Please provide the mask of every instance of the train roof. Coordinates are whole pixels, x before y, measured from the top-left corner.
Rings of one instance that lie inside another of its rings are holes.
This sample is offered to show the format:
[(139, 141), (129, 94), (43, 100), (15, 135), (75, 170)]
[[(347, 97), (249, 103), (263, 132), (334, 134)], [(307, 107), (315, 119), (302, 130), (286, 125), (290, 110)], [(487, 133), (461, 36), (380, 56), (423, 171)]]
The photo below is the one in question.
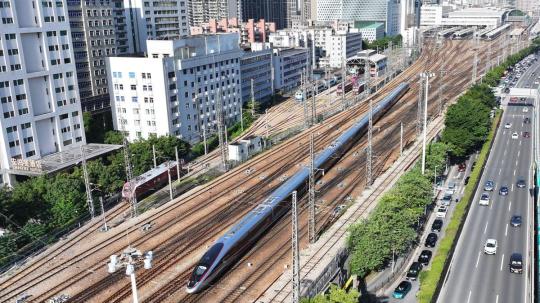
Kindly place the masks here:
[[(303, 166), (300, 170), (283, 183), (255, 208), (246, 215), (235, 225), (226, 232), (217, 242), (224, 242), (233, 241), (227, 244), (235, 243), (247, 234), (264, 218), (272, 212), (275, 207), (306, 181), (309, 175), (309, 170)], [(361, 128), (366, 126), (369, 120), (367, 113), (361, 118), (351, 127), (341, 134), (338, 138), (316, 155), (314, 162), (316, 168), (322, 167), (325, 162), (345, 143), (349, 141), (352, 137), (356, 135)], [(373, 112), (375, 113), (387, 107), (404, 89), (408, 88), (408, 83), (404, 82), (400, 84), (373, 108)]]
[(173, 167), (177, 166), (176, 165), (176, 161), (167, 161), (146, 172), (141, 175), (134, 178), (135, 187), (136, 187), (149, 181), (163, 173), (167, 171), (168, 166)]

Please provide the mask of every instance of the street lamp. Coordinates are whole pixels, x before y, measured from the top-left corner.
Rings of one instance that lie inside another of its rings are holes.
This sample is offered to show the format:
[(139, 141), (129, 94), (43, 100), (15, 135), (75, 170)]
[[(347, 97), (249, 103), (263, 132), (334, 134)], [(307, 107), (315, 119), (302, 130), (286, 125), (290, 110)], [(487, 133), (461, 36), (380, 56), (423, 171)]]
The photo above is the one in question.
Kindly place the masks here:
[(120, 256), (114, 255), (110, 255), (110, 261), (107, 265), (108, 272), (111, 274), (115, 272), (120, 268), (126, 267), (126, 275), (130, 276), (132, 289), (133, 303), (138, 303), (138, 299), (136, 282), (135, 271), (136, 265), (140, 264), (142, 263), (144, 269), (148, 270), (152, 268), (153, 253), (154, 252), (150, 251), (143, 253), (135, 248), (129, 246)]
[(426, 151), (426, 147), (427, 125), (427, 108), (428, 104), (429, 86), (429, 78), (433, 77), (435, 75), (434, 74), (428, 71), (421, 73), (420, 76), (424, 81), (425, 79), (425, 87), (424, 108), (423, 131), (422, 152), (422, 166), (421, 171), (423, 176), (425, 172)]

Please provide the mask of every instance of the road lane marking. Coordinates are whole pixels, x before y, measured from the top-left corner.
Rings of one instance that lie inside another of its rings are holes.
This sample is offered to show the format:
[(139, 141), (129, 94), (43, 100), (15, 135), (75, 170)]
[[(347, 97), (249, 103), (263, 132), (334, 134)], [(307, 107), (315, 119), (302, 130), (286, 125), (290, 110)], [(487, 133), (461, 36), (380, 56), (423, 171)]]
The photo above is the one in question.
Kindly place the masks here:
[(501, 260), (500, 271), (502, 271), (503, 267), (504, 259), (504, 255), (503, 253)]
[(512, 184), (511, 187), (511, 191), (515, 190), (514, 189), (514, 184)]
[(520, 159), (516, 159), (516, 166), (518, 166), (519, 160)]
[(509, 204), (508, 211), (510, 211), (512, 202), (510, 200)]
[(501, 167), (499, 170), (499, 175), (501, 175), (502, 169)]
[(513, 175), (516, 176), (516, 170), (514, 168)]
[(503, 156), (506, 156), (507, 150), (505, 149)]
[(477, 258), (476, 264), (476, 268), (478, 268), (480, 258), (481, 254), (481, 252), (479, 252)]
[(520, 154), (520, 150), (518, 150), (517, 158), (518, 157), (519, 159)]
[(484, 231), (484, 234), (486, 234), (489, 221), (487, 222), (486, 223)]
[(499, 295), (497, 294), (495, 303), (498, 303), (499, 299)]
[(472, 290), (470, 290), (467, 301), (467, 303), (469, 303), (471, 298), (472, 292)]
[(520, 147), (522, 143), (522, 142), (520, 139), (519, 144)]
[(508, 224), (507, 222), (505, 232), (505, 236), (507, 236), (508, 228)]

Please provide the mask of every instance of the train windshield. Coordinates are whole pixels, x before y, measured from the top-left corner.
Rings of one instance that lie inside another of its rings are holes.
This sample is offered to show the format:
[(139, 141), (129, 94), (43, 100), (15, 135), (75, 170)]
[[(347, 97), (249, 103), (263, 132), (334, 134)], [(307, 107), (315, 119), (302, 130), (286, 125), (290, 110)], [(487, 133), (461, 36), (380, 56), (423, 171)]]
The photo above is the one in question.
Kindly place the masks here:
[(210, 248), (203, 256), (197, 265), (197, 266), (193, 272), (191, 277), (190, 282), (198, 282), (212, 265), (218, 256), (223, 247), (223, 243), (217, 243)]

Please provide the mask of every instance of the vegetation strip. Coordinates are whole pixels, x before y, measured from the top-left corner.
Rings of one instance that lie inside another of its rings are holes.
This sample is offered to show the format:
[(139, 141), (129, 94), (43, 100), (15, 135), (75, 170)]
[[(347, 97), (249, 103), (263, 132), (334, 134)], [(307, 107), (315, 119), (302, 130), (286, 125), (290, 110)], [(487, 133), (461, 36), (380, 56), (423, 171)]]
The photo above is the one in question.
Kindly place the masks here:
[(441, 240), (436, 253), (432, 261), (430, 270), (424, 271), (420, 273), (420, 290), (418, 294), (419, 303), (425, 303), (432, 302), (434, 298), (434, 294), (439, 290), (439, 285), (445, 273), (458, 240), (458, 236), (462, 228), (476, 189), (484, 168), (485, 163), (487, 160), (501, 115), (501, 111), (498, 111), (493, 121), (491, 130), (485, 143), (477, 159), (477, 164), (471, 173), (468, 185), (466, 187), (461, 202), (456, 204), (452, 217), (445, 230), (445, 235)]

